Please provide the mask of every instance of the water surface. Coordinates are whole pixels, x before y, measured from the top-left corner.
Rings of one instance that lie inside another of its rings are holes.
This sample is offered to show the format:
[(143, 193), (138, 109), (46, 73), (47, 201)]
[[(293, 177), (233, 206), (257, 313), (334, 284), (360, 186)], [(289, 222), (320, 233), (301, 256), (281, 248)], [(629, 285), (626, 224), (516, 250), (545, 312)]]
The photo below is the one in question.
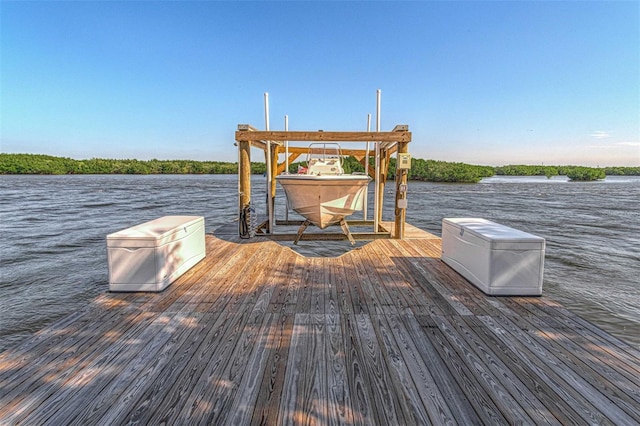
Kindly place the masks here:
[[(237, 177), (221, 175), (83, 175), (79, 176), (0, 176), (0, 351), (10, 347), (46, 325), (83, 307), (96, 296), (109, 288), (105, 235), (168, 214), (204, 215), (207, 233), (236, 219)], [(640, 347), (640, 195), (640, 177), (608, 177), (605, 181), (584, 183), (567, 182), (566, 178), (533, 178), (493, 177), (476, 184), (442, 184), (409, 182), (408, 222), (439, 236), (443, 217), (482, 217), (544, 237), (547, 241), (543, 291), (573, 311), (612, 333)], [(303, 242), (298, 249), (309, 255), (330, 256), (352, 249), (348, 242)], [(264, 177), (253, 177), (253, 196), (259, 210), (264, 213)], [(393, 220), (393, 185), (385, 191), (384, 220)], [(276, 212), (279, 218), (284, 216), (284, 201), (278, 196)]]

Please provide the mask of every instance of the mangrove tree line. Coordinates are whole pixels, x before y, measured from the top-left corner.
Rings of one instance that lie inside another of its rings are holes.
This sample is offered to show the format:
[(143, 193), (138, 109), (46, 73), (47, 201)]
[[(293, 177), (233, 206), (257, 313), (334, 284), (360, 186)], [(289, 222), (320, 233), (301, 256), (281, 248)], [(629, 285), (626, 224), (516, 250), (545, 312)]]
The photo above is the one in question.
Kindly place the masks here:
[[(237, 164), (228, 162), (183, 160), (167, 160), (103, 159), (96, 158), (81, 160), (37, 154), (14, 154), (0, 153), (0, 174), (31, 174), (52, 175), (75, 174), (237, 174)], [(497, 167), (473, 165), (456, 162), (449, 162), (414, 158), (408, 176), (410, 180), (437, 182), (479, 182), (482, 178), (497, 175), (522, 176), (548, 176), (566, 175), (572, 180), (595, 180), (602, 179), (607, 175), (640, 175), (640, 167), (615, 167), (597, 168), (577, 166), (510, 165)], [(345, 173), (364, 172), (364, 167), (354, 157), (347, 157), (344, 162)], [(263, 162), (252, 162), (252, 174), (264, 174), (267, 168)], [(391, 158), (388, 173), (389, 178), (395, 178), (395, 158)], [(295, 173), (301, 162), (290, 164), (289, 171)]]

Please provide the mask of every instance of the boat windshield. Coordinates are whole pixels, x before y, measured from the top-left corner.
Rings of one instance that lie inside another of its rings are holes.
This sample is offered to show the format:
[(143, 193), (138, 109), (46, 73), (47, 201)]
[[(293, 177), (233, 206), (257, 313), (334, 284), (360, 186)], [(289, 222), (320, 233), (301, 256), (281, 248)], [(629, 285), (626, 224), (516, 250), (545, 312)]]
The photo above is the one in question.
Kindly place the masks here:
[(344, 173), (343, 168), (343, 161), (339, 144), (335, 143), (314, 143), (309, 145), (309, 150), (307, 156), (307, 165), (306, 174), (313, 175), (341, 175)]

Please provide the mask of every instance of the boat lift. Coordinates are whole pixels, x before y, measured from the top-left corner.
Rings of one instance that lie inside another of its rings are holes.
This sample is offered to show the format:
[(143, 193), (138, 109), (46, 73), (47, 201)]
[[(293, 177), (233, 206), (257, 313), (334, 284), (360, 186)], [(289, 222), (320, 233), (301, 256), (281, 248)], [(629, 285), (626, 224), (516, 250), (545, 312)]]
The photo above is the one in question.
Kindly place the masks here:
[[(290, 147), (288, 142), (339, 142), (343, 143), (366, 142), (366, 149), (341, 149), (342, 155), (352, 156), (358, 160), (375, 183), (374, 210), (373, 221), (367, 220), (367, 199), (364, 208), (364, 221), (349, 221), (355, 225), (372, 225), (372, 232), (351, 234), (343, 218), (340, 223), (345, 234), (307, 234), (305, 239), (343, 239), (345, 235), (353, 243), (354, 239), (367, 240), (392, 237), (403, 240), (404, 235), (407, 201), (407, 176), (411, 161), (408, 151), (408, 144), (412, 138), (407, 125), (396, 125), (391, 132), (380, 132), (380, 90), (377, 90), (376, 132), (369, 131), (371, 115), (368, 115), (367, 132), (288, 131), (288, 116), (285, 116), (285, 131), (270, 131), (268, 93), (264, 93), (265, 111), (265, 131), (261, 131), (248, 124), (239, 124), (235, 136), (238, 154), (239, 233), (241, 237), (250, 229), (256, 230), (257, 234), (280, 240), (293, 239), (296, 244), (301, 237), (307, 222), (289, 222), (288, 210), (284, 221), (276, 221), (274, 217), (274, 203), (276, 195), (276, 176), (288, 171), (289, 164), (293, 163), (299, 156), (310, 152), (311, 147)], [(266, 192), (267, 206), (267, 219), (258, 225), (256, 219), (255, 209), (251, 208), (251, 147), (262, 149), (265, 156), (267, 184)], [(385, 185), (387, 178), (391, 155), (396, 153), (395, 220), (391, 223), (382, 222), (382, 211)], [(296, 234), (278, 234), (274, 232), (274, 225), (302, 225)], [(370, 143), (375, 143), (375, 159), (373, 168), (369, 165)], [(284, 161), (278, 164), (279, 154), (284, 154)]]
[[(408, 144), (412, 139), (407, 125), (398, 125), (390, 132), (318, 131), (261, 131), (248, 124), (239, 124), (235, 136), (238, 151), (239, 231), (249, 228), (251, 199), (251, 147), (258, 148), (264, 152), (266, 165), (268, 218), (257, 226), (258, 234), (280, 240), (294, 240), (297, 234), (279, 234), (274, 231), (274, 225), (299, 225), (299, 222), (283, 221), (276, 221), (273, 214), (276, 191), (276, 183), (275, 176), (285, 172), (287, 165), (293, 163), (299, 156), (308, 154), (309, 147), (301, 147), (285, 146), (285, 141), (306, 142), (339, 142), (343, 145), (342, 154), (353, 156), (364, 166), (369, 152), (364, 149), (350, 149), (346, 146), (350, 143), (372, 142), (376, 145), (375, 154), (375, 167), (367, 167), (369, 174), (375, 181), (374, 214), (373, 220), (349, 221), (353, 225), (372, 226), (372, 232), (352, 234), (355, 239), (366, 240), (381, 238), (390, 238), (403, 239), (407, 204), (407, 176), (410, 163)], [(395, 219), (391, 224), (382, 220), (382, 212), (384, 189), (388, 174), (390, 159), (393, 153), (397, 154), (396, 166)], [(344, 239), (344, 234), (323, 234), (307, 234), (304, 239)], [(288, 152), (283, 162), (278, 162), (279, 155)]]

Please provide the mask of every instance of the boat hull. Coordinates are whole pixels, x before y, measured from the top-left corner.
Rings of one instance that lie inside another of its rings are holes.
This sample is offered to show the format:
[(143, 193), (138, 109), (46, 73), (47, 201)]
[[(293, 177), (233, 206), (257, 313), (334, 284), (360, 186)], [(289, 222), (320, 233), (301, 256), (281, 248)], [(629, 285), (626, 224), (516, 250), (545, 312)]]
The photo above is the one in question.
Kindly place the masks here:
[(371, 179), (364, 175), (281, 175), (275, 178), (284, 189), (291, 208), (315, 225), (322, 229), (341, 220), (357, 211), (363, 210), (365, 201), (366, 188)]

